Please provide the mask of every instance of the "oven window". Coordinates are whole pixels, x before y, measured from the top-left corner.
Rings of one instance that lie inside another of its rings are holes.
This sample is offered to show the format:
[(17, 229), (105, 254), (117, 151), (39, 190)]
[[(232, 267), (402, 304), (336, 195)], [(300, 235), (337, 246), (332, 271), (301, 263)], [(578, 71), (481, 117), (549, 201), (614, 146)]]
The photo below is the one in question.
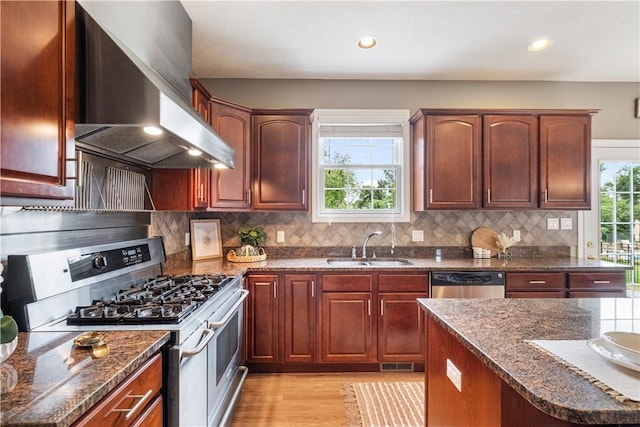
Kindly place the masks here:
[(236, 312), (232, 318), (222, 330), (216, 341), (216, 386), (218, 384), (239, 348), (239, 312)]

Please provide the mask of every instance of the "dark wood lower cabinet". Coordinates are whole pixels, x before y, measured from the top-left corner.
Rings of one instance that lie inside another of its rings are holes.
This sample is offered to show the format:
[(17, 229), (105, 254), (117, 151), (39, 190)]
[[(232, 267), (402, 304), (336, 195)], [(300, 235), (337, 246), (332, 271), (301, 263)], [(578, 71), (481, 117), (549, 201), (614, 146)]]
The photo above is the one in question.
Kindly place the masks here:
[(246, 334), (245, 344), (248, 363), (269, 364), (278, 364), (287, 362), (300, 363), (311, 363), (317, 361), (316, 279), (314, 274), (291, 274), (277, 275), (261, 274), (249, 276), (247, 284), (250, 294), (247, 305)]
[(510, 272), (506, 274), (506, 290), (505, 294), (507, 298), (598, 298), (602, 297), (613, 298), (626, 297), (626, 274), (624, 270), (608, 272), (589, 271), (573, 272)]
[(375, 355), (373, 333), (373, 320), (371, 314), (372, 296), (371, 292), (327, 292), (322, 294), (322, 349), (321, 362), (368, 362), (375, 361)]
[(317, 362), (317, 332), (316, 276), (305, 274), (285, 274), (284, 279), (284, 326), (283, 330), (284, 336), (284, 349), (283, 362)]
[(159, 353), (152, 357), (102, 399), (92, 408), (73, 424), (73, 427), (96, 426), (140, 426), (163, 427), (163, 400), (162, 396), (163, 378), (163, 370), (162, 355)]
[[(427, 332), (425, 382), (425, 401), (426, 425), (432, 426), (537, 427), (541, 426), (554, 427), (583, 426), (583, 424), (575, 424), (555, 418), (539, 410), (529, 403), (510, 386), (503, 381), (481, 361), (433, 319), (427, 315), (426, 326)], [(461, 392), (456, 388), (447, 376), (447, 360), (451, 361), (461, 373)]]
[[(380, 363), (399, 363), (399, 369), (405, 369), (406, 364), (413, 364), (414, 370), (422, 370), (424, 365), (423, 348), (423, 315), (416, 300), (428, 296), (428, 275), (422, 272), (392, 273), (337, 273), (317, 274), (297, 273), (292, 271), (275, 274), (252, 273), (248, 277), (247, 284), (250, 294), (246, 310), (246, 360), (253, 372), (377, 371), (381, 369)], [(384, 369), (395, 369), (392, 365)]]
[(617, 272), (573, 272), (568, 274), (568, 279), (569, 297), (574, 298), (605, 297), (609, 297), (613, 298), (626, 296), (626, 274), (624, 270)]
[(274, 363), (279, 360), (278, 350), (279, 346), (278, 297), (278, 275), (250, 275), (247, 284), (250, 295), (247, 306), (245, 347), (247, 355), (247, 362)]

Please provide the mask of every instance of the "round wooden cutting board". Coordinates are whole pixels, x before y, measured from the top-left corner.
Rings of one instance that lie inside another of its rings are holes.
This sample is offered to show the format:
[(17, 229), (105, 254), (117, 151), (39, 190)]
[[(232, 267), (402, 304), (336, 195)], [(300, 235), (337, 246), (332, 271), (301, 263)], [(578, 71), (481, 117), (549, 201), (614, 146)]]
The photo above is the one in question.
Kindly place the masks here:
[(471, 243), (472, 247), (478, 247), (488, 249), (491, 251), (491, 256), (495, 256), (499, 251), (499, 247), (497, 243), (499, 237), (496, 231), (488, 227), (483, 226), (474, 230), (471, 236)]

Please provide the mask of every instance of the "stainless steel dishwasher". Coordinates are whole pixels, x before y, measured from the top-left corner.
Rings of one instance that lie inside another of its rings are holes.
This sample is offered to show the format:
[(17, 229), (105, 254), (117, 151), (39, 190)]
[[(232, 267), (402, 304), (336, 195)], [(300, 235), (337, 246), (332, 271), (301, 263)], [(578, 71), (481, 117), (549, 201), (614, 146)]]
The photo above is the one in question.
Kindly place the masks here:
[(505, 294), (505, 273), (494, 271), (435, 271), (430, 273), (430, 294), (431, 298), (504, 298)]

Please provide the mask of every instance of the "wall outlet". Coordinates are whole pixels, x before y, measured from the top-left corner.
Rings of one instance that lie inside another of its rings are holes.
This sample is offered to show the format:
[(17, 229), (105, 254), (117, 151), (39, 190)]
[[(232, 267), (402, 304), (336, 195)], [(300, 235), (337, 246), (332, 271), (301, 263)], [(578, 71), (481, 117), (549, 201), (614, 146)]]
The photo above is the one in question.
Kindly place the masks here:
[(462, 392), (461, 387), (462, 389), (461, 379), (462, 381), (462, 375), (459, 369), (455, 366), (451, 360), (447, 359), (446, 362), (446, 372), (449, 379), (458, 390), (460, 392)]
[(284, 243), (285, 241), (285, 232), (282, 230), (278, 230), (277, 233), (276, 242), (279, 243)]
[(572, 228), (572, 218), (561, 218), (560, 221), (560, 229), (565, 230), (571, 230)]
[(188, 232), (186, 233), (185, 234), (185, 246), (190, 246), (190, 233)]
[(547, 218), (547, 229), (550, 230), (558, 230), (559, 228), (559, 218)]
[(412, 242), (423, 242), (424, 240), (424, 234), (423, 230), (412, 230)]
[(513, 233), (513, 239), (518, 242), (521, 241), (521, 237), (520, 230), (514, 230)]

